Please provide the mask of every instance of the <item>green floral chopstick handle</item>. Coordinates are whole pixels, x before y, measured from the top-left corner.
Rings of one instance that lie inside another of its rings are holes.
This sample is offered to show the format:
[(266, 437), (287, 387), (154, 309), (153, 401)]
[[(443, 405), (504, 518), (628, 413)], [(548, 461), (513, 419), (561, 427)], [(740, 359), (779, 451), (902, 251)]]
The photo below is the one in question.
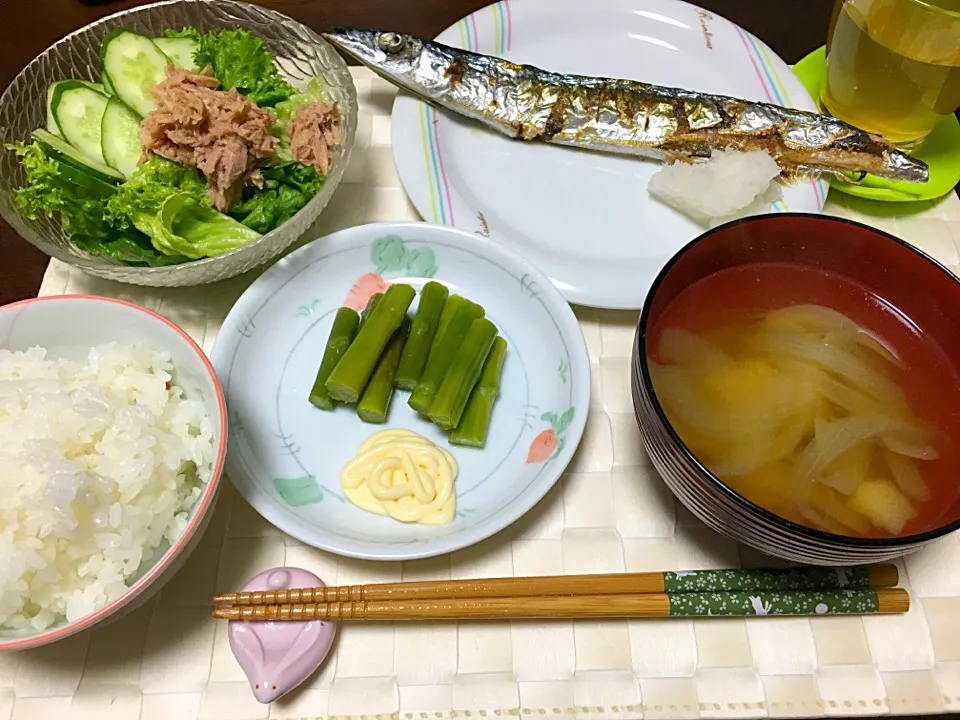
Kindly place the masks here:
[[(694, 592), (698, 593), (765, 590), (770, 591), (855, 590), (897, 584), (897, 573), (895, 565), (866, 567), (811, 567), (772, 569), (707, 570), (664, 573), (664, 590), (668, 593)], [(889, 582), (877, 582), (882, 579)]]
[(875, 590), (855, 590), (837, 591), (821, 590), (817, 591), (774, 592), (759, 591), (755, 592), (681, 593), (669, 595), (671, 616), (703, 617), (708, 616), (734, 616), (864, 614), (879, 613), (881, 609), (878, 594)]

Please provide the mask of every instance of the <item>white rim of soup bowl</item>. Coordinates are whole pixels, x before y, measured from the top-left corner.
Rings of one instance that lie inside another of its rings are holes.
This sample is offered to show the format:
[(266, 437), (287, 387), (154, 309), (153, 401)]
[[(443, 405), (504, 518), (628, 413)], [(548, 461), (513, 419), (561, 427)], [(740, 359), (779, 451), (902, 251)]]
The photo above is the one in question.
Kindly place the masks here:
[(142, 314), (154, 321), (158, 321), (174, 331), (197, 356), (211, 380), (215, 390), (221, 430), (211, 475), (185, 529), (154, 566), (117, 598), (100, 609), (75, 621), (58, 626), (27, 637), (8, 640), (0, 639), (0, 651), (20, 651), (52, 643), (91, 628), (127, 605), (141, 594), (167, 571), (191, 541), (213, 503), (222, 478), (226, 455), (228, 433), (226, 403), (222, 388), (210, 360), (193, 338), (177, 325), (162, 315), (140, 305), (119, 299), (86, 294), (73, 294), (32, 298), (0, 306), (1, 313), (39, 303), (86, 301), (112, 303)]

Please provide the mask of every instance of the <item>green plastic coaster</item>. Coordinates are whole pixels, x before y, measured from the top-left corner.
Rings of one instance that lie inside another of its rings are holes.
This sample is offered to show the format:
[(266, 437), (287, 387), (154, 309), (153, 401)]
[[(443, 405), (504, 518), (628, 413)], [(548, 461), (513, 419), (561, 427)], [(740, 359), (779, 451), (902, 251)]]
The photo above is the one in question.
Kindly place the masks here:
[[(859, 197), (883, 201), (905, 202), (936, 199), (952, 191), (960, 181), (960, 124), (955, 116), (951, 115), (943, 120), (933, 131), (922, 145), (910, 154), (914, 157), (927, 163), (930, 171), (928, 183), (914, 183), (888, 180), (868, 175), (860, 184), (846, 183), (835, 179), (831, 180), (831, 187), (835, 190)], [(826, 77), (826, 47), (820, 47), (793, 66), (793, 70), (814, 99), (819, 97)]]

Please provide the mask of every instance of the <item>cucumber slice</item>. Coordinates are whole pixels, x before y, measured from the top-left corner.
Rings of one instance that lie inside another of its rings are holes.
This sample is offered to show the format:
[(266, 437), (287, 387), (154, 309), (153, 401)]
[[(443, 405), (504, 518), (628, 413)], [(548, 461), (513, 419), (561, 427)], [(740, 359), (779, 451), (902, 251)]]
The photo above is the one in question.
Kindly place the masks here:
[(142, 35), (120, 28), (108, 35), (105, 39), (101, 48), (101, 56), (104, 74), (115, 95), (141, 116), (145, 116), (156, 107), (152, 91), (155, 86), (165, 78), (167, 65), (170, 61), (151, 39)]
[(35, 140), (43, 144), (60, 162), (86, 171), (104, 182), (115, 184), (125, 180), (124, 176), (116, 170), (104, 164), (96, 162), (79, 151), (63, 139), (43, 129), (38, 129), (33, 131), (32, 135)]
[(199, 47), (199, 43), (191, 38), (175, 38), (159, 37), (152, 40), (162, 52), (172, 61), (174, 65), (185, 70), (192, 71), (198, 70), (194, 58), (194, 54)]
[(48, 87), (47, 98), (47, 114), (46, 129), (50, 132), (56, 135), (61, 135), (60, 130), (53, 115), (52, 108), (52, 101), (56, 88), (64, 82), (79, 82), (94, 90), (102, 93), (106, 93), (104, 86), (102, 84), (85, 81), (58, 81), (53, 83)]
[(142, 118), (116, 97), (110, 97), (101, 121), (101, 150), (107, 165), (121, 172), (124, 176), (129, 177), (135, 172), (143, 149), (138, 137)]
[(101, 179), (93, 172), (88, 169), (72, 165), (65, 162), (60, 162), (60, 177), (65, 180), (92, 193), (102, 197), (108, 197), (117, 191), (117, 186), (111, 182), (107, 182)]
[(56, 84), (50, 103), (51, 112), (62, 137), (82, 153), (97, 162), (103, 164), (104, 160), (101, 149), (101, 121), (108, 102), (108, 97), (78, 81), (65, 81)]
[(47, 95), (47, 118), (45, 126), (47, 131), (55, 135), (60, 135), (60, 131), (53, 113), (52, 106), (52, 102), (57, 86), (64, 81), (60, 81), (49, 84), (48, 88)]
[(109, 95), (116, 95), (115, 91), (110, 83), (108, 78), (105, 73), (101, 72), (101, 78), (105, 93)]

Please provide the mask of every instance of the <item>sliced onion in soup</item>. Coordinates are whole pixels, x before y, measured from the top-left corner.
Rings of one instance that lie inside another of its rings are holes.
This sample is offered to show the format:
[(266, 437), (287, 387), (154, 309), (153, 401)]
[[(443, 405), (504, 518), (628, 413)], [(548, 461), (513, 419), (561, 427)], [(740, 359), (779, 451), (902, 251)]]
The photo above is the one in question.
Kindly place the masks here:
[(826, 467), (819, 479), (821, 483), (836, 490), (846, 496), (850, 496), (866, 478), (869, 472), (875, 445), (871, 442), (861, 442), (854, 445)]
[(889, 430), (880, 435), (882, 442), (887, 448), (895, 453), (920, 460), (935, 460), (940, 457), (939, 453), (929, 441), (929, 435), (918, 428), (908, 426)]
[(871, 529), (871, 523), (867, 518), (849, 507), (846, 502), (846, 498), (835, 490), (818, 483), (816, 483), (809, 499), (810, 506), (818, 513), (825, 516), (860, 535), (868, 534)]
[(688, 367), (715, 366), (723, 367), (733, 362), (732, 358), (712, 343), (696, 334), (682, 329), (665, 329), (660, 335), (657, 354), (661, 362), (667, 364), (680, 365)]
[(857, 416), (864, 415), (890, 415), (909, 420), (909, 409), (906, 404), (884, 403), (875, 399), (858, 389), (842, 381), (832, 374), (825, 372), (818, 379), (820, 391), (825, 399), (847, 413)]
[(727, 483), (732, 488), (755, 503), (771, 511), (786, 517), (795, 516), (798, 510), (799, 502), (803, 498), (793, 480), (792, 468), (787, 463), (775, 462), (760, 467), (748, 475), (731, 477)]
[(894, 433), (912, 427), (898, 419), (886, 417), (864, 417), (853, 416), (829, 422), (818, 418), (815, 422), (815, 438), (805, 449), (798, 464), (797, 470), (799, 478), (820, 478), (828, 466), (856, 445), (887, 433)]
[(685, 426), (699, 434), (706, 434), (709, 439), (722, 439), (729, 436), (730, 430), (723, 418), (718, 418), (715, 412), (707, 406), (697, 392), (695, 382), (690, 371), (680, 367), (649, 362), (649, 367), (654, 390), (669, 419), (671, 415), (677, 418), (680, 425)]
[(913, 459), (884, 448), (882, 452), (894, 481), (899, 488), (908, 498), (922, 502), (930, 499), (930, 492), (923, 480), (920, 472)]
[(890, 363), (898, 367), (903, 368), (904, 364), (895, 351), (865, 329), (861, 328), (856, 334), (856, 342), (861, 346), (873, 352), (880, 357)]
[(766, 315), (764, 324), (772, 329), (776, 329), (788, 331), (804, 331), (815, 334), (822, 335), (832, 332), (847, 330), (855, 330), (860, 327), (846, 315), (827, 307), (813, 304), (797, 304), (772, 311)]
[(830, 518), (820, 514), (808, 505), (802, 505), (799, 509), (800, 516), (812, 527), (826, 531), (837, 535), (850, 536), (855, 534), (850, 529)]
[(757, 348), (775, 357), (782, 356), (812, 362), (855, 385), (878, 401), (900, 405), (906, 404), (902, 390), (895, 383), (874, 370), (870, 365), (840, 347), (826, 344), (813, 338), (794, 334), (778, 333), (765, 333), (756, 340)]

